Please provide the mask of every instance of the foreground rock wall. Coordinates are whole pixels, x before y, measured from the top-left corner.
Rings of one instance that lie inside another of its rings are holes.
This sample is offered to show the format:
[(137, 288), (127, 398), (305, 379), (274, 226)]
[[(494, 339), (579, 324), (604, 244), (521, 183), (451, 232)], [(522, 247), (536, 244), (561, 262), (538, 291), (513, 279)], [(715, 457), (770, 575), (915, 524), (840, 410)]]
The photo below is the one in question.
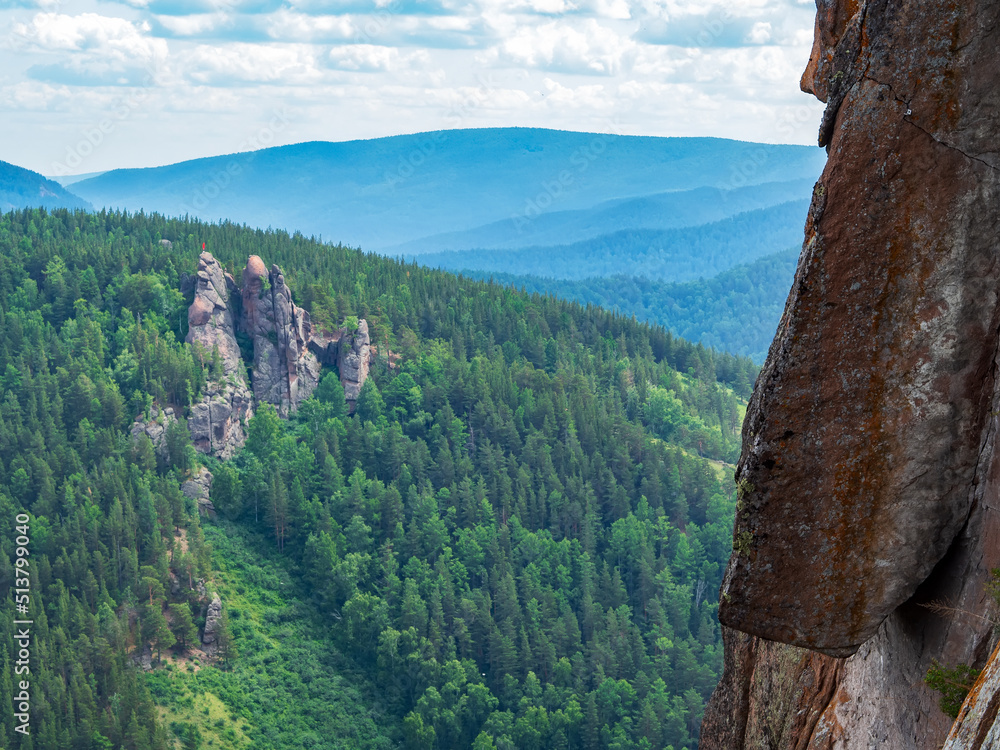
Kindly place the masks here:
[[(994, 448), (1000, 401), (997, 397), (1000, 266), (1000, 159), (994, 144), (1000, 125), (999, 70), (1000, 6), (982, 0), (913, 2), (818, 0), (816, 43), (802, 85), (828, 103), (819, 138), (831, 156), (814, 194), (796, 279), (744, 425), (744, 451), (736, 473), (741, 495), (732, 556), (723, 585), (719, 619), (739, 632), (726, 632), (726, 672), (705, 714), (702, 748), (940, 748), (951, 724), (922, 680), (931, 661), (984, 665), (994, 643), (984, 588), (990, 568), (1000, 565), (1000, 525), (996, 516), (1000, 462)], [(936, 600), (949, 601), (957, 610), (945, 618), (918, 605)]]

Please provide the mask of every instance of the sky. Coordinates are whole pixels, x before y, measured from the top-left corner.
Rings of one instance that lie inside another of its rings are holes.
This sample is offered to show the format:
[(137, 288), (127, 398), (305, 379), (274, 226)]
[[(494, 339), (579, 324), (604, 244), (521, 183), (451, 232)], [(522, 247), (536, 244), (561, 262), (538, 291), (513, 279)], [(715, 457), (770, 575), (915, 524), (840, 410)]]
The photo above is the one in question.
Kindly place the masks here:
[(798, 80), (810, 54), (815, 8), (813, 0), (117, 0), (0, 0), (0, 159), (50, 175), (84, 174), (115, 168), (157, 166), (195, 158), (313, 140), (339, 141), (454, 128), (517, 126), (654, 136), (713, 136), (772, 143), (815, 144), (822, 105), (799, 91)]

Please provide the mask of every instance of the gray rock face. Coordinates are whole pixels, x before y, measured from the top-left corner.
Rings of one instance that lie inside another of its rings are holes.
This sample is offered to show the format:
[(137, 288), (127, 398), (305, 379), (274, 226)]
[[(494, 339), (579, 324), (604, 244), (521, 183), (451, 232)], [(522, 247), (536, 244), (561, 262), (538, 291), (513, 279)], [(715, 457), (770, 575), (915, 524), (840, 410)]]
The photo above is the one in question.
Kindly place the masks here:
[(214, 519), (216, 515), (216, 511), (210, 497), (210, 493), (213, 476), (206, 467), (201, 467), (193, 476), (182, 483), (181, 490), (184, 495), (196, 501), (200, 514)]
[(171, 423), (176, 422), (176, 417), (172, 407), (161, 408), (154, 404), (151, 413), (151, 419), (147, 421), (137, 418), (130, 431), (133, 439), (137, 439), (142, 435), (146, 435), (151, 441), (158, 457), (166, 460), (168, 451), (166, 440), (166, 432)]
[(235, 320), (230, 292), (235, 290), (235, 283), (211, 254), (205, 252), (200, 255), (195, 284), (195, 298), (189, 310), (189, 322), (188, 343), (198, 344), (209, 362), (217, 349), (223, 372), (206, 385), (206, 393), (199, 403), (192, 405), (188, 422), (194, 446), (197, 450), (221, 458), (229, 458), (245, 443), (244, 422), (252, 417), (253, 407), (250, 392), (245, 379), (239, 347), (235, 338)]
[(256, 256), (251, 256), (243, 273), (242, 308), (241, 328), (253, 338), (254, 355), (253, 372), (253, 390), (256, 401), (274, 404), (283, 418), (296, 410), (299, 404), (311, 395), (319, 382), (320, 362), (309, 348), (309, 342), (312, 336), (312, 326), (307, 312), (293, 304), (290, 292), (280, 268), (274, 265), (268, 273), (262, 260)]
[(371, 349), (369, 332), (367, 322), (363, 319), (359, 321), (357, 332), (352, 333), (346, 333), (341, 337), (338, 361), (338, 367), (349, 411), (353, 412), (362, 387), (367, 379), (371, 362)]
[(203, 649), (207, 655), (213, 656), (218, 648), (218, 631), (221, 625), (222, 607), (222, 603), (220, 598), (217, 593), (208, 606), (205, 625), (202, 637)]
[[(338, 366), (348, 407), (352, 411), (368, 374), (373, 354), (367, 321), (360, 320), (356, 332), (348, 333), (341, 329), (331, 335), (314, 330), (308, 312), (296, 306), (281, 270), (275, 265), (268, 271), (260, 258), (251, 255), (243, 272), (241, 291), (210, 253), (201, 253), (197, 274), (185, 280), (192, 284), (196, 296), (189, 310), (189, 343), (199, 345), (208, 363), (217, 349), (222, 374), (207, 383), (202, 400), (191, 407), (188, 423), (194, 445), (200, 451), (224, 459), (232, 457), (245, 442), (245, 422), (252, 417), (255, 403), (273, 403), (283, 418), (294, 412), (302, 401), (310, 397), (319, 382), (322, 365)], [(237, 326), (253, 340), (252, 395), (246, 379), (246, 369), (235, 336)]]
[(149, 643), (143, 645), (142, 649), (133, 657), (133, 661), (145, 671), (152, 671), (152, 649)]

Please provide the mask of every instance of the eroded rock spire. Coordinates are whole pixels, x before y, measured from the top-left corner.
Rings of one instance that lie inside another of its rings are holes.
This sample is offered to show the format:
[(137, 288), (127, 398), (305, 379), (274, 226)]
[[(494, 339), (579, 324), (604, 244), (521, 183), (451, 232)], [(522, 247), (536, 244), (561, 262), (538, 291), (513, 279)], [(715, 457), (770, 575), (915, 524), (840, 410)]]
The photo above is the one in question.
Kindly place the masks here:
[(202, 356), (217, 370), (211, 372), (202, 400), (191, 406), (188, 422), (193, 444), (197, 450), (222, 458), (230, 458), (244, 443), (246, 437), (244, 423), (254, 414), (251, 395), (246, 381), (239, 348), (235, 336), (235, 323), (231, 295), (236, 289), (235, 283), (211, 254), (204, 251), (200, 256), (195, 281), (195, 297), (188, 314), (189, 329), (186, 342), (199, 345)]
[(242, 307), (242, 326), (244, 331), (253, 338), (253, 391), (258, 402), (274, 403), (282, 417), (297, 409), (299, 403), (310, 396), (318, 383), (321, 364), (307, 346), (313, 334), (308, 312), (294, 305), (291, 294), (280, 268), (273, 264), (269, 273), (259, 256), (251, 256), (243, 272)]

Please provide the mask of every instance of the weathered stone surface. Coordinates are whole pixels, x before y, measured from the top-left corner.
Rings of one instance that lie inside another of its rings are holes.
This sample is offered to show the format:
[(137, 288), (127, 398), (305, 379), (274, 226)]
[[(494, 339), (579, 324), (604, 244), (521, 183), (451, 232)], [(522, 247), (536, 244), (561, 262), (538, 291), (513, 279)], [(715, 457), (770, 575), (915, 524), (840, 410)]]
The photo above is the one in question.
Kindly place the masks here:
[(994, 651), (988, 663), (967, 697), (961, 709), (944, 746), (943, 750), (988, 750), (992, 748), (1000, 748), (1000, 688), (1000, 645)]
[(221, 625), (222, 607), (222, 601), (216, 593), (208, 606), (202, 638), (203, 649), (207, 655), (213, 656), (218, 648), (218, 631)]
[(767, 641), (729, 629), (724, 629), (725, 660), (723, 677), (706, 711), (700, 747), (732, 750), (742, 748), (805, 749), (821, 717), (834, 695), (844, 661), (792, 646)]
[(338, 329), (331, 334), (314, 330), (308, 342), (308, 348), (314, 354), (321, 365), (338, 366), (338, 358), (341, 339), (345, 333), (344, 329)]
[(974, 475), (990, 418), (1000, 314), (1000, 258), (994, 249), (1000, 224), (998, 157), (987, 134), (997, 132), (1000, 118), (995, 82), (982, 71), (997, 67), (998, 7), (989, 3), (902, 2), (830, 3), (821, 2), (819, 58), (812, 89), (825, 91), (829, 104), (822, 137), (829, 140), (830, 160), (815, 192), (798, 271), (778, 333), (758, 382), (744, 427), (744, 451), (736, 473), (746, 493), (736, 529), (737, 547), (724, 580), (720, 619), (729, 626), (768, 638), (841, 656), (852, 655), (915, 590), (945, 554), (970, 513)]
[(132, 658), (134, 663), (145, 671), (152, 671), (152, 646), (146, 642), (141, 649), (137, 649)]
[(176, 421), (176, 416), (172, 407), (161, 408), (154, 404), (148, 421), (143, 419), (141, 414), (134, 422), (130, 431), (134, 440), (145, 434), (151, 441), (158, 457), (166, 460), (168, 452), (166, 440), (166, 431), (170, 424)]
[[(743, 495), (737, 521), (734, 553), (724, 581), (720, 620), (751, 635), (726, 633), (726, 672), (706, 712), (700, 748), (759, 748), (940, 748), (952, 724), (923, 680), (930, 663), (985, 665), (995, 641), (985, 591), (990, 568), (1000, 566), (1000, 457), (995, 445), (1000, 402), (997, 383), (1000, 279), (998, 153), (994, 143), (1000, 120), (1000, 91), (996, 86), (1000, 6), (982, 1), (960, 3), (818, 0), (817, 41), (802, 86), (829, 103), (820, 136), (831, 157), (814, 195), (796, 279), (744, 425), (744, 451), (737, 472)], [(835, 689), (816, 692), (805, 681), (795, 648), (794, 644), (849, 658), (813, 655), (835, 670)], [(918, 605), (932, 601), (948, 602), (955, 610), (943, 617)], [(757, 685), (768, 682), (793, 694), (775, 702)], [(782, 733), (804, 710), (817, 721)]]
[(210, 498), (210, 494), (213, 477), (206, 467), (201, 467), (196, 473), (182, 483), (181, 488), (182, 493), (196, 502), (200, 514), (214, 519), (216, 515), (216, 510)]
[(244, 423), (252, 417), (253, 405), (245, 377), (239, 347), (235, 338), (235, 321), (231, 293), (236, 285), (211, 254), (204, 252), (200, 255), (195, 286), (195, 298), (189, 310), (189, 322), (188, 343), (198, 344), (207, 360), (213, 358), (213, 352), (217, 350), (222, 364), (222, 375), (208, 383), (201, 401), (191, 406), (188, 421), (194, 447), (198, 450), (222, 458), (229, 458), (245, 443)]
[(243, 273), (242, 298), (243, 302), (242, 327), (253, 339), (254, 356), (253, 371), (253, 389), (256, 400), (274, 404), (282, 417), (296, 410), (299, 403), (310, 396), (319, 381), (320, 364), (315, 354), (308, 349), (313, 329), (307, 312), (293, 304), (291, 294), (280, 269), (274, 265), (268, 273), (260, 257), (251, 256)]
[[(897, 748), (938, 750), (947, 735), (952, 721), (938, 708), (939, 695), (924, 684), (923, 678), (934, 660), (945, 665), (968, 664), (980, 669), (986, 663), (996, 639), (991, 623), (983, 618), (994, 614), (986, 591), (991, 569), (1000, 567), (1000, 453), (996, 447), (996, 431), (989, 429), (975, 477), (972, 508), (967, 521), (946, 555), (914, 595), (888, 617), (875, 635), (847, 660), (811, 654), (823, 670), (837, 669), (834, 692), (817, 691), (808, 680), (803, 681), (800, 655), (811, 652), (724, 629), (725, 672), (707, 707), (699, 746), (704, 750), (757, 750), (760, 746), (779, 750), (851, 750), (855, 748)], [(955, 610), (945, 617), (919, 605), (931, 602), (948, 602)], [(995, 389), (989, 411), (994, 428), (1000, 412), (1000, 389)], [(815, 724), (799, 723), (803, 714), (820, 715)], [(756, 741), (762, 736), (776, 739), (770, 744)], [(790, 698), (771, 697), (792, 689)], [(793, 725), (796, 731), (779, 731)]]
[(340, 341), (338, 368), (349, 410), (353, 412), (362, 387), (367, 379), (372, 357), (371, 346), (368, 325), (365, 319), (359, 321), (357, 330), (352, 333), (345, 333)]

